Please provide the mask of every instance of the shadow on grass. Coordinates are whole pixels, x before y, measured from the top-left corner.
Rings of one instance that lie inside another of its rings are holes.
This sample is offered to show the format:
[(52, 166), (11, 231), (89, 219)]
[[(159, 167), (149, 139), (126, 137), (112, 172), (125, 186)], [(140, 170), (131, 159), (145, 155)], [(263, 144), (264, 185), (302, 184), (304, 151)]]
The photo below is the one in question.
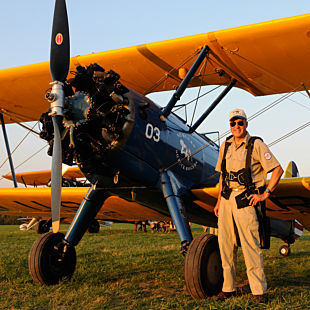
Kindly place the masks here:
[[(307, 286), (310, 287), (310, 269), (308, 264), (303, 264), (302, 260), (295, 262), (297, 261), (290, 260), (290, 257), (278, 257), (273, 259), (273, 263), (270, 267), (267, 262), (265, 265), (265, 272), (267, 276), (268, 280), (268, 285), (276, 287), (303, 287)], [(293, 258), (304, 258), (307, 256), (300, 253)]]
[(305, 236), (304, 234), (300, 239), (300, 241), (306, 240), (310, 240), (310, 235)]
[[(310, 251), (297, 251), (295, 253), (293, 248), (292, 251), (292, 252), (289, 257), (287, 257), (288, 260), (290, 257), (295, 258), (309, 257), (310, 255)], [(280, 260), (282, 258), (281, 256)], [(284, 258), (285, 260), (285, 257), (283, 257)]]

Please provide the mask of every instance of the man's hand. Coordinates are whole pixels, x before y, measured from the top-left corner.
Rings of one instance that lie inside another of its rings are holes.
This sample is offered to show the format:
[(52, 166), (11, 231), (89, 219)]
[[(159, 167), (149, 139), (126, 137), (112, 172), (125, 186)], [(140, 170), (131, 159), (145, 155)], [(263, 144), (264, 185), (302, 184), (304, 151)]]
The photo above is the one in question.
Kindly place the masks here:
[(261, 201), (263, 201), (267, 199), (270, 195), (269, 193), (265, 192), (262, 194), (251, 194), (249, 197), (250, 201), (250, 205), (253, 206), (254, 206)]
[[(283, 170), (281, 166), (277, 166), (272, 172), (272, 174), (269, 182), (268, 187), (271, 192), (273, 192), (277, 185), (280, 179), (282, 174), (283, 174)], [(258, 202), (266, 200), (270, 195), (270, 193), (266, 192), (262, 193), (264, 194), (253, 194), (249, 196), (251, 206), (255, 206)]]
[(214, 209), (214, 213), (218, 218), (219, 214), (220, 200), (221, 199), (218, 199), (217, 203)]
[(218, 197), (216, 205), (214, 209), (214, 213), (218, 218), (219, 214), (219, 211), (221, 198), (222, 184), (222, 173), (220, 176), (219, 182), (219, 186)]

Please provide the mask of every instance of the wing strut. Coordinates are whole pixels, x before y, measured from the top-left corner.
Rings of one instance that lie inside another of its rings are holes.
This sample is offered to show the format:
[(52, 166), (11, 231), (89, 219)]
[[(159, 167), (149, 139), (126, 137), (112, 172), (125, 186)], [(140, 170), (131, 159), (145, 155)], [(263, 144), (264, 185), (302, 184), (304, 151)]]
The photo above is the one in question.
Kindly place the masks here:
[(166, 117), (169, 115), (172, 109), (180, 98), (188, 85), (199, 67), (205, 57), (210, 50), (210, 48), (206, 45), (201, 51), (197, 58), (193, 64), (183, 80), (175, 92), (165, 108), (164, 109), (162, 113), (163, 116)]
[(9, 162), (11, 170), (14, 186), (16, 188), (18, 187), (13, 163), (11, 154), (9, 146), (9, 143), (6, 131), (5, 124), (4, 120), (3, 115), (4, 114), (0, 113), (0, 119), (2, 127), (3, 134), (7, 151)]
[(234, 78), (231, 82), (221, 93), (214, 101), (205, 112), (201, 116), (190, 129), (189, 132), (191, 133), (195, 131), (198, 127), (213, 110), (221, 101), (232, 88), (236, 83), (238, 81), (235, 79)]

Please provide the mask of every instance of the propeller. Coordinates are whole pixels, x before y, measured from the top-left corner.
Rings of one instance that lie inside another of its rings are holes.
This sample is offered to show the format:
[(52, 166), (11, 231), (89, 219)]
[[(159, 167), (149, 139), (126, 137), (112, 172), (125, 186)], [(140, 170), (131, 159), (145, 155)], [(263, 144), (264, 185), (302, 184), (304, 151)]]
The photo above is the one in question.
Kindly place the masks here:
[(52, 118), (54, 130), (54, 139), (52, 159), (51, 178), (51, 200), (52, 224), (53, 232), (56, 233), (59, 231), (60, 219), (61, 194), (62, 176), (62, 156), (61, 133), (63, 116), (64, 98), (64, 83), (68, 74), (70, 62), (70, 54), (69, 31), (67, 12), (65, 0), (56, 0), (55, 5), (52, 31), (50, 57), (50, 69), (53, 82), (52, 83), (52, 91), (48, 94), (47, 98), (51, 103), (51, 111), (49, 114)]

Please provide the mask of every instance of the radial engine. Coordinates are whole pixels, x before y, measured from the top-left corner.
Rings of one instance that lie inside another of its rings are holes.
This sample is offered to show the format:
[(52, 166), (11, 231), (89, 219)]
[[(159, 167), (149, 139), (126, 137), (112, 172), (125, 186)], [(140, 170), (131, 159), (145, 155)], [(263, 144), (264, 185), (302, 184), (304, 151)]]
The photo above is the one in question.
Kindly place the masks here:
[[(106, 72), (102, 67), (97, 64), (92, 64), (87, 67), (78, 66), (74, 73), (74, 77), (66, 81), (65, 88), (65, 97), (64, 114), (62, 136), (62, 143), (63, 163), (70, 165), (77, 164), (84, 171), (91, 172), (98, 169), (111, 155), (125, 143), (132, 129), (134, 120), (134, 105), (130, 96), (128, 96), (129, 90), (119, 82), (120, 75), (111, 70)], [(50, 146), (48, 151), (48, 155), (52, 155), (53, 143), (53, 128), (51, 116), (47, 112), (41, 115), (42, 130), (40, 133), (40, 137), (48, 141)]]

